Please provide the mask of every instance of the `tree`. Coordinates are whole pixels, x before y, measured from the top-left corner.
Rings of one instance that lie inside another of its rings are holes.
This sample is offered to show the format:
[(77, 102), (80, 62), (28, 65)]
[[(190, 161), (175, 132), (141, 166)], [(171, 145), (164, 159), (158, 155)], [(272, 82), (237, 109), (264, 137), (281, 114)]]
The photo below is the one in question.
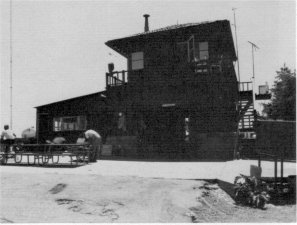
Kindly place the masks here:
[(263, 104), (264, 108), (263, 113), (267, 114), (267, 118), (277, 120), (275, 119), (286, 120), (296, 120), (296, 71), (292, 72), (285, 64), (280, 70), (275, 73), (277, 73), (273, 88), (271, 89), (272, 95), (272, 99), (271, 103)]

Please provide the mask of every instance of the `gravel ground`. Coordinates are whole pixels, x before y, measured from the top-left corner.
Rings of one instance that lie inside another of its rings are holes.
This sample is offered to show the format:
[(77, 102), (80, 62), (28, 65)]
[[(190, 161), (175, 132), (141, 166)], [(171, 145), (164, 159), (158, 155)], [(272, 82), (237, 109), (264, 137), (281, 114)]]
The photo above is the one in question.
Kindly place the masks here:
[[(154, 222), (168, 222), (172, 223), (189, 222), (296, 222), (296, 205), (286, 205), (280, 206), (268, 205), (266, 210), (257, 209), (236, 205), (233, 200), (218, 184), (203, 180), (205, 176), (211, 178), (216, 177), (227, 182), (234, 174), (238, 174), (237, 168), (241, 172), (248, 172), (250, 164), (255, 162), (245, 161), (235, 161), (218, 163), (180, 162), (143, 162), (121, 161), (100, 161), (96, 163), (75, 168), (48, 168), (40, 167), (0, 166), (1, 181), (0, 210), (0, 222), (4, 223), (8, 222), (27, 223), (36, 222), (40, 223), (107, 222), (141, 222), (145, 223)], [(295, 168), (295, 164), (285, 164), (285, 171), (289, 172)], [(269, 173), (270, 161), (263, 165), (263, 173)]]

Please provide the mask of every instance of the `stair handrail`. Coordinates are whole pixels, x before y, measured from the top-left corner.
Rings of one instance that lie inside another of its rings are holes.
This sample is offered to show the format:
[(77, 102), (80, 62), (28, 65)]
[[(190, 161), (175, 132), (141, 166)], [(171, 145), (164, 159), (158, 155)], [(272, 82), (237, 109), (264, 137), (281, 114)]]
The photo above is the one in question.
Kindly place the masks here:
[(239, 91), (252, 91), (252, 82), (242, 82), (238, 83), (239, 87)]

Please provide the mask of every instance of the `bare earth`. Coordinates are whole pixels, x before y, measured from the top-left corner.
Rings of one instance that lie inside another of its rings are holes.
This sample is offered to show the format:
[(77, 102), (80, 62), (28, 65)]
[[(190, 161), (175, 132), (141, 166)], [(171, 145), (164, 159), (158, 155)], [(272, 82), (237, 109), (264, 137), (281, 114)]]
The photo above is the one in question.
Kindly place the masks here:
[[(216, 184), (209, 181), (188, 179), (156, 178), (129, 176), (105, 176), (89, 173), (76, 173), (68, 171), (74, 170), (78, 171), (92, 168), (92, 164), (83, 167), (70, 169), (52, 168), (26, 167), (5, 166), (1, 167), (0, 222), (30, 223), (35, 222), (43, 223), (84, 222), (129, 222), (168, 222), (172, 223), (187, 222), (296, 222), (296, 205), (275, 206), (270, 205), (264, 210), (235, 205), (233, 199)], [(134, 162), (128, 162), (132, 167)], [(141, 173), (141, 167), (138, 172)]]

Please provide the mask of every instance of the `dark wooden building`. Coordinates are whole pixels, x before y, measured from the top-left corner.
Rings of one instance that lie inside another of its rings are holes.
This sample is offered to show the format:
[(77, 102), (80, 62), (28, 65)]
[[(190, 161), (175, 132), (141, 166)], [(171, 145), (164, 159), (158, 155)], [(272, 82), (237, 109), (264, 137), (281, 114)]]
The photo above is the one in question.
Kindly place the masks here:
[[(106, 75), (106, 91), (65, 101), (37, 107), (37, 123), (39, 140), (55, 136), (59, 133), (67, 137), (89, 128), (97, 130), (106, 136), (107, 140), (114, 140), (112, 144), (116, 144), (116, 136), (125, 136), (129, 140), (137, 141), (141, 135), (141, 144), (135, 143), (139, 149), (146, 149), (146, 151), (164, 153), (173, 151), (187, 153), (199, 158), (231, 159), (233, 155), (235, 136), (238, 125), (238, 85), (233, 63), (237, 60), (229, 21), (222, 20), (212, 22), (184, 24), (171, 26), (151, 31), (147, 30), (142, 33), (131, 36), (108, 41), (105, 44), (127, 59), (127, 68), (121, 71), (113, 71), (113, 65), (109, 64), (109, 71)], [(77, 131), (64, 130), (59, 127), (59, 122), (63, 123), (64, 118), (76, 117), (76, 121), (85, 121), (82, 125), (78, 125)], [(118, 112), (125, 116), (125, 129), (119, 132)]]
[(55, 137), (60, 136), (64, 137), (70, 143), (74, 143), (82, 132), (88, 129), (94, 129), (103, 134), (109, 129), (106, 121), (109, 120), (112, 115), (106, 103), (105, 91), (78, 97), (36, 107), (37, 111), (37, 140), (39, 143), (43, 143), (47, 140), (51, 140)]

